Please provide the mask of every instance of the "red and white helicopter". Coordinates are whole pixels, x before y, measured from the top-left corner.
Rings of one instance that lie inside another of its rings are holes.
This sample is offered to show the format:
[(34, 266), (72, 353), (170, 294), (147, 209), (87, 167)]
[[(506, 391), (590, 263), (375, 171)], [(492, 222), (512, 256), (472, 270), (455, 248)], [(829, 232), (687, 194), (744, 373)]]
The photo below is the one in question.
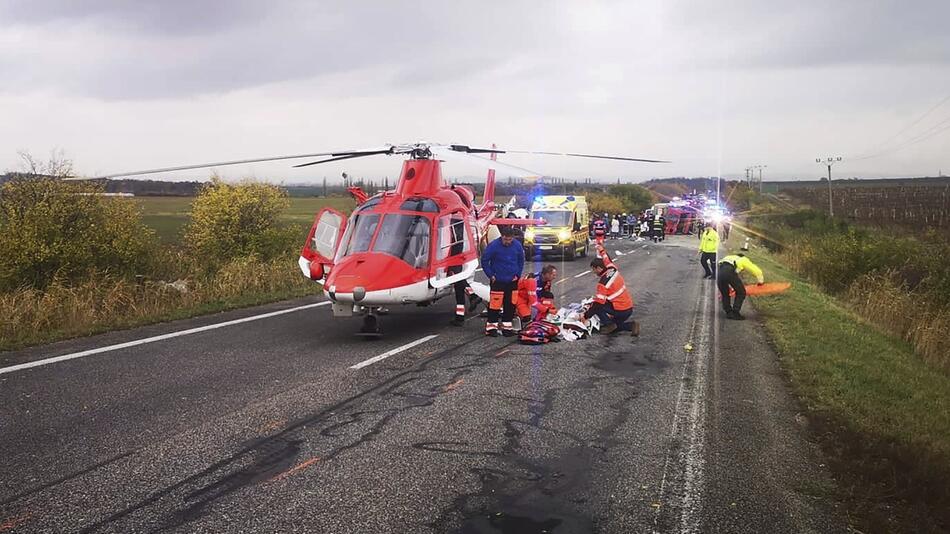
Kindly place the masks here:
[[(496, 161), (497, 154), (512, 153), (555, 155), (652, 163), (666, 163), (660, 160), (584, 154), (519, 151), (424, 143), (416, 143), (369, 149), (275, 157), (158, 169), (100, 177), (105, 178), (270, 161), (314, 157), (326, 158), (294, 166), (299, 167), (356, 158), (381, 155), (401, 155), (406, 157), (395, 189), (370, 196), (358, 188), (349, 188), (359, 204), (349, 217), (334, 209), (325, 208), (318, 213), (298, 259), (303, 275), (322, 284), (331, 302), (334, 316), (364, 315), (362, 334), (379, 334), (378, 312), (391, 306), (411, 304), (426, 306), (451, 293), (455, 282), (472, 279), (478, 267), (479, 248), (486, 243), (490, 225), (502, 224), (537, 224), (541, 222), (521, 219), (497, 219), (499, 209), (494, 202), (495, 170), (500, 170), (513, 176), (538, 177), (538, 173)], [(451, 185), (442, 177), (442, 159), (462, 159), (471, 161), (489, 169), (482, 202), (476, 205), (474, 192), (469, 186)], [(490, 154), (489, 160), (475, 154)]]

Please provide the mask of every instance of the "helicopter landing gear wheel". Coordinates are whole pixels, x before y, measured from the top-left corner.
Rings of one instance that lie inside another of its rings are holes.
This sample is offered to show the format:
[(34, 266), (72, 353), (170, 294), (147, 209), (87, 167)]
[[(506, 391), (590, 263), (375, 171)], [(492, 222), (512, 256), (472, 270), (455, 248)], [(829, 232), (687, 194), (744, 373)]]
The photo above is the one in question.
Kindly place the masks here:
[(379, 322), (378, 317), (375, 311), (373, 309), (364, 316), (362, 326), (357, 335), (362, 337), (371, 338), (376, 338), (381, 337), (382, 333), (379, 327)]

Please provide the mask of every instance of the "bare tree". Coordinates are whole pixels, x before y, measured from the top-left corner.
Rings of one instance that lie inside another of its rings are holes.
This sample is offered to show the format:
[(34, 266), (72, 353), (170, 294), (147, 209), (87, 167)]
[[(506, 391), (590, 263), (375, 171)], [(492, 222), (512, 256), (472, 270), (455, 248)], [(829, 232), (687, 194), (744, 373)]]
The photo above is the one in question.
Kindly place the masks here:
[(39, 161), (28, 151), (20, 149), (17, 153), (21, 160), (21, 166), (23, 173), (33, 177), (69, 178), (74, 176), (73, 171), (73, 161), (67, 158), (63, 149), (51, 149), (49, 157), (46, 161)]

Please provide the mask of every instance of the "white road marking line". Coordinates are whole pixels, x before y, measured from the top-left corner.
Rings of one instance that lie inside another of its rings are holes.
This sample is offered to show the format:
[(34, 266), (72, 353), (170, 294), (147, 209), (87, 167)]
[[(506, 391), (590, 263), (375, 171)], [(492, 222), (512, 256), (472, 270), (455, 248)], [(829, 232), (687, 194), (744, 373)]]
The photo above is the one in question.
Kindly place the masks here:
[(576, 279), (588, 274), (589, 272), (590, 271), (586, 271), (579, 273), (573, 277)]
[(474, 271), (477, 272), (484, 270), (482, 268), (478, 268)]
[(568, 279), (562, 279), (555, 282), (555, 285), (560, 284), (568, 281), (566, 280)]
[(359, 369), (368, 366), (401, 352), (426, 342), (438, 336), (438, 334), (432, 334), (424, 337), (412, 342), (396, 348), (374, 357), (366, 360), (350, 367), (350, 369)]
[(315, 303), (244, 318), (179, 331), (108, 346), (83, 351), (35, 361), (3, 368), (0, 368), (0, 375), (30, 368), (42, 366), (101, 353), (117, 350), (178, 337), (211, 330), (242, 323), (263, 319), (321, 306), (330, 305), (330, 300)]

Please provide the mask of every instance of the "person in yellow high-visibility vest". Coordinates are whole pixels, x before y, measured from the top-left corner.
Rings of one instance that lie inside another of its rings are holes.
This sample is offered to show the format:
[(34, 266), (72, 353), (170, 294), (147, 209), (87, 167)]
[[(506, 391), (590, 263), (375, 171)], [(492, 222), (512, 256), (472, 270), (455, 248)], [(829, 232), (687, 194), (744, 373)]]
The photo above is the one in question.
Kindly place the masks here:
[[(747, 270), (756, 278), (758, 286), (764, 283), (763, 271), (741, 253), (723, 257), (718, 264), (718, 277), (717, 282), (723, 305), (727, 318), (737, 320), (744, 320), (744, 317), (739, 313), (746, 296), (745, 287), (739, 275), (742, 271)], [(735, 293), (735, 301), (730, 296), (730, 287)]]
[(712, 222), (706, 222), (705, 227), (700, 236), (700, 263), (705, 272), (704, 279), (715, 278), (716, 272), (716, 259), (719, 243), (719, 236)]

